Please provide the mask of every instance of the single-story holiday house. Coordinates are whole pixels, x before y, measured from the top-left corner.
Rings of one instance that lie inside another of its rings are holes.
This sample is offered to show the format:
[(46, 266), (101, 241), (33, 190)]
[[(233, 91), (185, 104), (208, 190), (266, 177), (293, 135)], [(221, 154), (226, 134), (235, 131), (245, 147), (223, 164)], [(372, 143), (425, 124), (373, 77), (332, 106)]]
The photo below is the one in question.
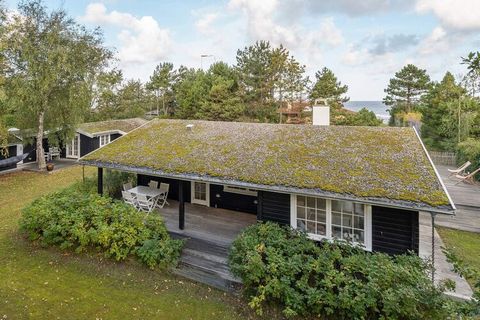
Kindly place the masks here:
[[(146, 120), (139, 118), (133, 118), (129, 119), (112, 120), (84, 123), (79, 125), (72, 140), (65, 143), (60, 142), (60, 150), (59, 158), (77, 159), (105, 145), (136, 128), (146, 123)], [(33, 162), (37, 162), (36, 149), (36, 133), (32, 130), (22, 130), (11, 128), (9, 132), (8, 158), (27, 154), (24, 160), (17, 163), (9, 164), (5, 166), (0, 166), (0, 171), (5, 170), (14, 169), (20, 164)], [(45, 152), (49, 152), (51, 144), (46, 134), (42, 141)], [(0, 155), (0, 160), (7, 158)], [(62, 140), (59, 136), (57, 140)]]
[[(343, 239), (362, 246), (367, 250), (396, 254), (411, 251), (419, 253), (419, 211), (430, 212), (433, 218), (436, 214), (454, 215), (455, 207), (415, 129), (394, 127), (366, 127), (299, 125), (155, 119), (109, 144), (82, 157), (79, 162), (83, 164), (98, 167), (98, 190), (103, 193), (103, 169), (108, 168), (137, 174), (138, 185), (146, 185), (152, 180), (170, 184), (169, 198), (178, 201), (177, 230), (183, 230), (189, 218), (188, 208), (209, 207), (213, 217), (220, 217), (214, 212), (230, 212), (224, 219), (234, 221), (237, 215), (251, 214), (258, 221), (272, 221), (303, 230), (313, 239)], [(208, 233), (218, 232), (210, 223)]]

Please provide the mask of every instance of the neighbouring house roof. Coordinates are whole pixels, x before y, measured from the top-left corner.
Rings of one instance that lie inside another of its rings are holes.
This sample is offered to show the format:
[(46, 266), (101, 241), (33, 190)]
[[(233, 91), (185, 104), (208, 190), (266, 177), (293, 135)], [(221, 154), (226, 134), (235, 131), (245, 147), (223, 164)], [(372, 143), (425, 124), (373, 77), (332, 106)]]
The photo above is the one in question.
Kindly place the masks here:
[(94, 122), (84, 123), (79, 125), (77, 129), (78, 132), (86, 135), (91, 137), (102, 134), (111, 133), (117, 133), (124, 134), (129, 132), (133, 130), (146, 123), (148, 121), (140, 118), (130, 118), (132, 119), (127, 119), (111, 120)]
[[(425, 150), (416, 132), (411, 128), (290, 125), (157, 119), (82, 158), (81, 163), (102, 167), (115, 168), (139, 173), (161, 175), (186, 179), (206, 181), (283, 191), (342, 198), (393, 206), (447, 213), (453, 213), (454, 207)], [(187, 129), (187, 124), (193, 124), (193, 129)]]
[(22, 141), (19, 136), (16, 135), (11, 132), (9, 132), (7, 138), (8, 144), (11, 145), (21, 144), (22, 142)]

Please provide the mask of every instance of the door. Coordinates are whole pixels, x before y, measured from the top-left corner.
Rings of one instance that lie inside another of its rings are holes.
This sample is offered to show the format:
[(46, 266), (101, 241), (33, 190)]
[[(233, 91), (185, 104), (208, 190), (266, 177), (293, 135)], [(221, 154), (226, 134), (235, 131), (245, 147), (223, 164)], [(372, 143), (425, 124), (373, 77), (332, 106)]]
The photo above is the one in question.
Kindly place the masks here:
[(191, 185), (191, 203), (200, 204), (200, 205), (209, 206), (209, 198), (210, 200), (209, 193), (210, 189), (208, 183), (198, 182), (192, 182)]
[(79, 158), (80, 154), (80, 138), (78, 134), (71, 140), (71, 142), (66, 144), (66, 157), (69, 158)]

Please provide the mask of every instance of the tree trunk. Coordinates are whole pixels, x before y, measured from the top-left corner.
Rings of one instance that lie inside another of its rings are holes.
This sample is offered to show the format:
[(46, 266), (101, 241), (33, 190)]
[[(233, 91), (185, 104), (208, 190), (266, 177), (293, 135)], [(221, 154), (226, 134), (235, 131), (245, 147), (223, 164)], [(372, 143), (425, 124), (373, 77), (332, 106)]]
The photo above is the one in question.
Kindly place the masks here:
[(46, 168), (46, 162), (44, 156), (43, 140), (44, 130), (44, 111), (43, 111), (39, 113), (38, 122), (38, 126), (36, 146), (36, 153), (38, 168), (40, 170), (45, 170)]

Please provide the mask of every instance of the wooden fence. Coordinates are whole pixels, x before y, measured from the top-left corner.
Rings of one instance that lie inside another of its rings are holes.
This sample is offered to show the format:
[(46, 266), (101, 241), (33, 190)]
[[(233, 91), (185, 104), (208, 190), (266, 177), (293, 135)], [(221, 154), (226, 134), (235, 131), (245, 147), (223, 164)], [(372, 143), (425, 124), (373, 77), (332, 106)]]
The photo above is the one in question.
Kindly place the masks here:
[(429, 151), (429, 154), (434, 164), (439, 165), (443, 165), (456, 166), (456, 153), (454, 152), (445, 152), (433, 151)]

